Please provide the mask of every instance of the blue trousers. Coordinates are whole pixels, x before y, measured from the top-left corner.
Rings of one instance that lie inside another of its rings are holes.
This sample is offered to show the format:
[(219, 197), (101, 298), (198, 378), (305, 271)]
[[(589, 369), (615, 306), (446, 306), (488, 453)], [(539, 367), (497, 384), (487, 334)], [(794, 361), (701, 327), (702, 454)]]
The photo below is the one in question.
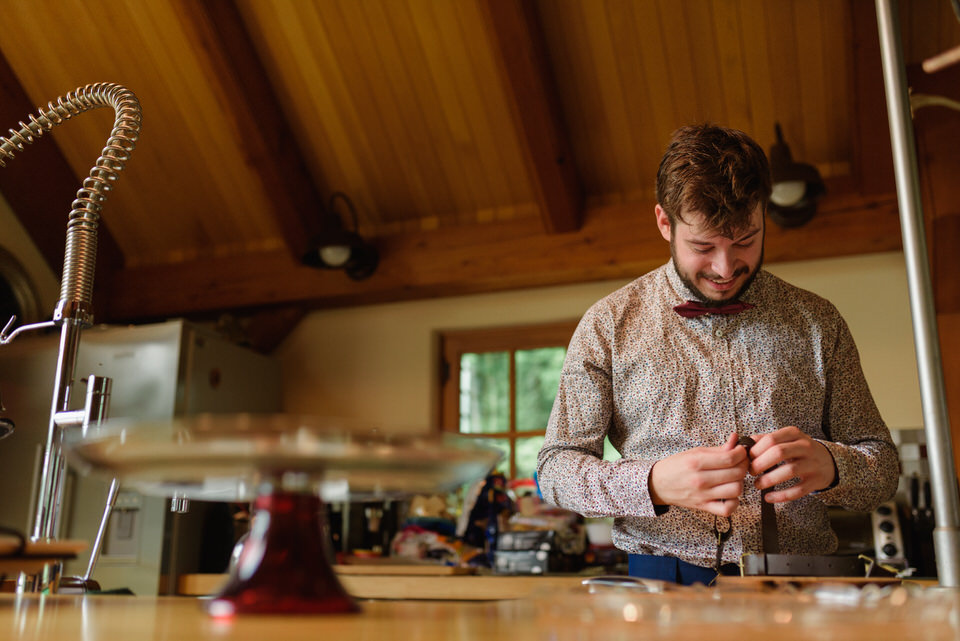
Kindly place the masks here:
[[(653, 579), (685, 585), (699, 583), (710, 585), (718, 574), (713, 567), (704, 567), (692, 564), (673, 557), (635, 554), (629, 554), (628, 559), (628, 574), (635, 577)], [(722, 565), (719, 572), (724, 575), (740, 575), (739, 566), (731, 563)]]

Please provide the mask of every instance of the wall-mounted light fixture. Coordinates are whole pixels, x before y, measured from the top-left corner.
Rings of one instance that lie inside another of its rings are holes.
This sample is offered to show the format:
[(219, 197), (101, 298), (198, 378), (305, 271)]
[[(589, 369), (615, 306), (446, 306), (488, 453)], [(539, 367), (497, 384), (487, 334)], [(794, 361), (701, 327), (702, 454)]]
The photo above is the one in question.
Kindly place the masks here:
[(794, 162), (789, 147), (784, 141), (780, 123), (775, 123), (777, 141), (771, 146), (769, 155), (772, 184), (772, 191), (768, 211), (771, 219), (782, 227), (796, 227), (804, 224), (810, 220), (816, 211), (816, 200), (826, 192), (822, 178), (816, 168), (809, 164)]
[[(356, 211), (353, 204), (347, 196), (341, 192), (334, 192), (331, 196), (326, 210), (322, 212), (320, 233), (313, 238), (301, 261), (307, 266), (325, 269), (343, 269), (352, 280), (362, 280), (372, 275), (378, 266), (379, 256), (377, 249), (358, 234), (358, 221)], [(353, 227), (352, 231), (345, 228), (342, 219), (337, 213), (335, 207), (337, 200), (342, 200), (351, 214)]]

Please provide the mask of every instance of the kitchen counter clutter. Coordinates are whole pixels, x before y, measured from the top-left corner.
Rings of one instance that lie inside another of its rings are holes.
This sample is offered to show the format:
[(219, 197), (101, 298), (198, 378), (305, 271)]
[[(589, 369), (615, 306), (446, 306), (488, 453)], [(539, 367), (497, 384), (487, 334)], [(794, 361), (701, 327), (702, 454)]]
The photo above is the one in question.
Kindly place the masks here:
[(346, 638), (352, 641), (404, 637), (422, 641), (447, 640), (481, 641), (508, 638), (582, 641), (637, 638), (735, 640), (746, 638), (774, 638), (778, 641), (836, 639), (846, 641), (871, 641), (882, 639), (956, 640), (960, 631), (960, 594), (956, 591), (908, 585), (864, 586), (830, 582), (802, 588), (791, 586), (768, 589), (759, 584), (661, 590), (656, 584), (639, 589), (549, 585), (525, 598), (494, 601), (360, 601), (361, 613), (346, 615), (243, 615), (219, 619), (207, 615), (201, 599), (182, 597), (0, 595), (0, 633), (4, 638), (37, 640), (81, 638), (85, 641), (144, 639), (188, 641), (205, 639), (234, 640)]

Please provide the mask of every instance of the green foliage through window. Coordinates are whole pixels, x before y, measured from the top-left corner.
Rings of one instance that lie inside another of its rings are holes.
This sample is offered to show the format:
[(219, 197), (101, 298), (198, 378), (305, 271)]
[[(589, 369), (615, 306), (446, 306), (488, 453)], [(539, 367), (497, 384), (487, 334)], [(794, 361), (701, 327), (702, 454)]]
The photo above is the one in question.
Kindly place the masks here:
[(501, 470), (510, 475), (511, 463), (515, 478), (530, 478), (535, 470), (537, 457), (558, 387), (560, 374), (566, 350), (560, 346), (508, 351), (463, 353), (460, 358), (459, 403), (459, 432), (472, 435), (503, 434), (507, 437), (483, 440), (504, 450), (505, 459), (500, 466)]
[(528, 350), (516, 350), (515, 355), (516, 381), (516, 431), (525, 431), (545, 429), (557, 391), (566, 349), (562, 347), (548, 347)]
[(485, 353), (466, 353), (461, 356), (460, 365), (460, 433), (497, 433), (509, 431), (510, 422), (509, 409), (509, 352), (487, 352)]

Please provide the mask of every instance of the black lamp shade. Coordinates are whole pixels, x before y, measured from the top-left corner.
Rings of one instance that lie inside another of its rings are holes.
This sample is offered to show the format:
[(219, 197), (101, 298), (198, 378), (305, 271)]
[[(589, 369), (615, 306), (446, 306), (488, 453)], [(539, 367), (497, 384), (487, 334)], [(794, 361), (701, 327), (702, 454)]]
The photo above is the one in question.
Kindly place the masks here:
[(818, 170), (810, 164), (794, 162), (788, 145), (784, 142), (780, 125), (776, 123), (777, 142), (772, 145), (769, 156), (771, 173), (772, 192), (768, 209), (769, 217), (781, 227), (797, 227), (809, 221), (815, 215), (817, 199), (827, 191)]
[(342, 198), (347, 202), (354, 217), (354, 226), (356, 227), (356, 216), (352, 204), (343, 194), (337, 192), (331, 199), (331, 210), (324, 213), (322, 220), (322, 231), (312, 239), (306, 252), (302, 258), (302, 264), (312, 267), (323, 269), (343, 269), (352, 280), (362, 280), (372, 275), (379, 264), (379, 254), (375, 246), (365, 241), (357, 232), (345, 229), (341, 219), (332, 209), (334, 198)]

